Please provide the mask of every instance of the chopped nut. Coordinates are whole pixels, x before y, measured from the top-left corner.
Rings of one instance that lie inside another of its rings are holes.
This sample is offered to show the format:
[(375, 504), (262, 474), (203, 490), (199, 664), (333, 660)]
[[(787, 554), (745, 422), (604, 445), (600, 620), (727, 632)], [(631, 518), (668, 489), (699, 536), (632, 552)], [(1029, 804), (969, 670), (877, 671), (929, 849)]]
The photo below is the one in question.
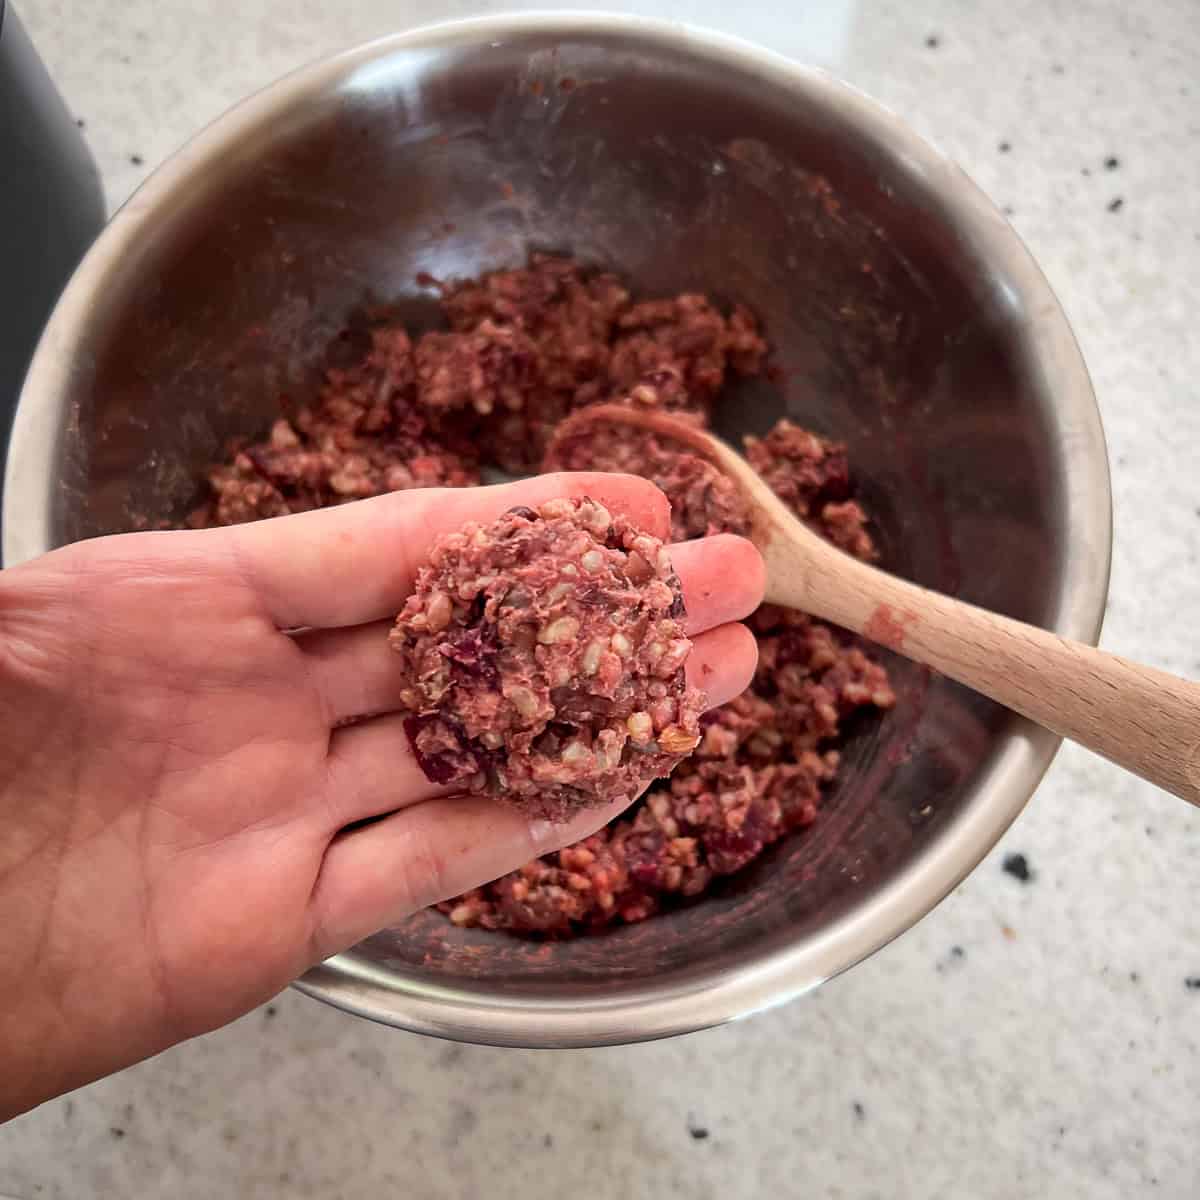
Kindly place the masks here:
[(547, 645), (561, 644), (572, 640), (577, 634), (581, 625), (577, 618), (563, 616), (548, 622), (539, 629), (537, 636), (537, 640), (540, 644)]
[(652, 740), (654, 735), (653, 723), (650, 714), (646, 712), (636, 712), (628, 718), (626, 723), (629, 735), (635, 742), (646, 743)]
[(444, 629), (449, 625), (453, 611), (453, 603), (445, 593), (435, 591), (428, 599), (424, 616), (429, 630), (435, 633)]
[(505, 696), (523, 717), (531, 718), (537, 714), (539, 706), (535, 695), (532, 690), (525, 686), (515, 685), (506, 689)]
[(658, 743), (662, 749), (671, 754), (686, 754), (691, 752), (699, 742), (699, 734), (689, 732), (677, 725), (669, 725), (658, 736)]
[(585, 650), (581, 663), (583, 674), (588, 677), (595, 675), (599, 667), (600, 661), (607, 648), (605, 643), (598, 640), (591, 641)]
[(627, 556), (626, 573), (635, 584), (645, 583), (653, 577), (653, 571), (649, 563), (644, 556), (636, 552), (632, 552)]
[(583, 743), (579, 741), (572, 741), (563, 749), (562, 758), (563, 763), (574, 768), (580, 768), (591, 764), (593, 757), (591, 750)]

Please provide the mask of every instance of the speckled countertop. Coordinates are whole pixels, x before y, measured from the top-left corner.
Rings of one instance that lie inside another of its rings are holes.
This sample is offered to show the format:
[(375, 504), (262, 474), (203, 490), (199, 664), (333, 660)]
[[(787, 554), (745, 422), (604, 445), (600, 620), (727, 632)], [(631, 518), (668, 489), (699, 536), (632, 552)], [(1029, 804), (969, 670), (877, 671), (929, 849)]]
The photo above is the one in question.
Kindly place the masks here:
[[(660, 1044), (591, 1052), (514, 1052), (440, 1044), (350, 1019), (291, 992), (226, 1029), (40, 1109), (0, 1130), (0, 1194), (34, 1197), (401, 1197), (405, 1200), (510, 1196), (687, 1197), (1194, 1197), (1200, 1193), (1200, 814), (1068, 746), (1023, 816), (975, 874), (910, 934), (810, 998), (736, 1026)], [(1195, 1), (1049, 3), (1044, 0), (834, 0), (801, 5), (703, 0), (616, 5), (723, 27), (830, 68), (895, 109), (956, 158), (1011, 216), (1061, 297), (1093, 374), (1111, 445), (1117, 538), (1105, 645), (1176, 671), (1200, 675), (1200, 470), (1200, 343), (1193, 316), (1200, 301), (1200, 18)], [(420, 22), (507, 7), (450, 0), (247, 0), (219, 6), (194, 0), (20, 0), (17, 6), (88, 134), (113, 206), (190, 134), (242, 95), (326, 50)]]

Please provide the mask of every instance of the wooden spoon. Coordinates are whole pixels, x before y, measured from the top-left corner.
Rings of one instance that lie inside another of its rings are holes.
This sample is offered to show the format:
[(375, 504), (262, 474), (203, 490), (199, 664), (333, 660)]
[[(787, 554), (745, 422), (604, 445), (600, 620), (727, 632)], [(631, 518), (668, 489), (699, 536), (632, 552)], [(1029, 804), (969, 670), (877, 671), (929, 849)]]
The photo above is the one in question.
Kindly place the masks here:
[(844, 554), (797, 519), (742, 457), (717, 437), (675, 416), (610, 403), (586, 409), (573, 419), (618, 423), (655, 433), (686, 447), (717, 466), (740, 487), (752, 513), (752, 538), (767, 563), (766, 600), (826, 619), (958, 681), (1058, 735), (1074, 741), (1200, 807), (1200, 685), (911, 584)]

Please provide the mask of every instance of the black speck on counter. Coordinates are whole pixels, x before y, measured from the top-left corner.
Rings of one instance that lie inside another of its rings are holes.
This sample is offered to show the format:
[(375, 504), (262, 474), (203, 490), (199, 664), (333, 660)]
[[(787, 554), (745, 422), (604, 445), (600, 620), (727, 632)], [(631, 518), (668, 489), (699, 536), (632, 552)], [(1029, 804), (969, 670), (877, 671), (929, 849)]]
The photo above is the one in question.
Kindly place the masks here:
[(1124, 201), (1122, 197), (1116, 197), (1110, 201), (1107, 207), (1107, 210), (1114, 213), (1119, 211), (1123, 207)]
[(1086, 166), (1081, 169), (1081, 174), (1085, 177), (1090, 177), (1092, 173), (1090, 169)]
[(141, 155), (132, 154), (129, 159), (130, 163), (135, 166), (142, 166), (144, 161)]
[(689, 1118), (687, 1125), (687, 1129), (690, 1136), (693, 1140), (698, 1141), (708, 1140), (710, 1133), (707, 1127), (701, 1125)]
[(1196, 991), (1200, 991), (1200, 975), (1187, 977), (1184, 980), (1184, 985), (1187, 990)]
[(865, 1109), (861, 1102), (857, 1101), (854, 1101), (852, 1106), (855, 1117), (861, 1121), (865, 1119)]
[(1115, 156), (1108, 156), (1104, 161), (1104, 167), (1108, 170), (1115, 170), (1119, 168), (1120, 164), (1120, 160)]
[(543, 1138), (543, 1147), (547, 1149), (552, 1149), (554, 1145), (554, 1139), (552, 1134), (546, 1133)]
[(125, 1128), (114, 1126), (110, 1128), (110, 1133), (113, 1138), (117, 1140), (123, 1139), (126, 1134)]
[(1140, 974), (1136, 971), (1131, 971), (1129, 974), (1129, 979), (1131, 983), (1138, 983), (1140, 979)]
[(955, 945), (950, 948), (950, 953), (953, 958), (960, 959), (965, 958), (965, 951), (963, 947), (959, 945)]
[(75, 122), (78, 128), (82, 129), (86, 129), (86, 121), (82, 118), (76, 118)]
[(999, 142), (998, 149), (1000, 153), (1009, 153), (1012, 148), (1010, 142), (1006, 140)]
[(264, 1015), (266, 1019), (273, 1019), (277, 1014), (277, 1008), (273, 1003), (266, 1006)]
[(1025, 855), (1020, 853), (1014, 853), (1005, 856), (1001, 867), (1007, 873), (1011, 875), (1023, 884), (1027, 884), (1033, 881), (1035, 875), (1031, 868)]
[(451, 1068), (456, 1066), (465, 1058), (466, 1052), (464, 1045), (456, 1043), (446, 1044), (439, 1052), (436, 1060), (438, 1067)]
[(926, 48), (935, 49), (941, 45), (940, 35), (932, 34), (926, 37), (925, 42)]

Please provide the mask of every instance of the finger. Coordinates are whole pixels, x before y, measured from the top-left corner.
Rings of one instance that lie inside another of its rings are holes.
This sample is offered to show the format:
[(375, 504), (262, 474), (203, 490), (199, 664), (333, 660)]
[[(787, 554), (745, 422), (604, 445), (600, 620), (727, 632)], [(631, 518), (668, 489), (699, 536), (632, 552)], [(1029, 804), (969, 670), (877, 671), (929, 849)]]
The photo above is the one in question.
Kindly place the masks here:
[(484, 797), (448, 796), (411, 807), (374, 824), (338, 835), (328, 846), (311, 899), (314, 955), (323, 959), (423, 908), (495, 879), (537, 857), (587, 837), (620, 814), (625, 802), (585, 811), (561, 826), (527, 819), (513, 809)]
[(634, 476), (597, 473), (564, 473), (538, 476), (503, 486), (457, 489), (431, 489), (396, 493), (326, 509), (194, 534), (194, 539), (208, 538), (207, 547), (221, 539), (271, 619), (281, 628), (351, 626), (395, 615), (412, 589), (417, 570), (425, 560), (433, 538), (472, 521), (489, 522), (518, 504), (535, 506), (553, 498), (590, 496), (659, 538), (668, 536), (669, 504), (654, 484)]
[(722, 534), (673, 545), (670, 550), (672, 564), (682, 584), (687, 615), (687, 632), (692, 635), (723, 624), (745, 618), (762, 603), (765, 585), (765, 568), (758, 549), (746, 539), (730, 534)]
[(452, 789), (430, 781), (419, 765), (404, 727), (404, 714), (395, 713), (334, 730), (326, 762), (326, 807), (318, 816), (325, 834), (330, 835), (352, 823), (411, 806), (448, 793)]
[(685, 664), (688, 681), (704, 693), (709, 707), (714, 708), (726, 703), (742, 693), (751, 684), (757, 664), (757, 641), (745, 625), (730, 623), (699, 635), (694, 641), (693, 648)]
[(324, 703), (326, 718), (331, 726), (348, 719), (392, 712), (403, 707), (400, 695), (406, 679), (397, 655), (389, 646), (388, 634), (395, 623), (391, 620), (381, 620), (345, 629), (318, 630), (295, 636), (295, 642), (303, 652), (310, 677)]

